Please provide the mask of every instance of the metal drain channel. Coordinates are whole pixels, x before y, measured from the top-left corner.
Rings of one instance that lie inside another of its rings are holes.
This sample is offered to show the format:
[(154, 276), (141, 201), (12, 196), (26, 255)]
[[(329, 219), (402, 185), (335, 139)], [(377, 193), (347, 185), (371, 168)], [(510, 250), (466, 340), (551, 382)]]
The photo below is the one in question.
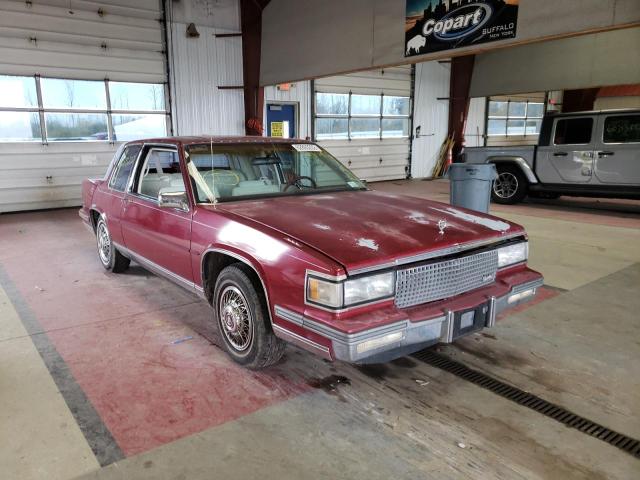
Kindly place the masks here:
[(519, 389), (466, 366), (445, 356), (429, 350), (424, 350), (412, 355), (417, 359), (435, 367), (453, 374), (518, 404), (531, 409), (535, 411), (620, 449), (635, 457), (640, 459), (640, 440), (635, 439), (619, 433), (545, 400), (535, 395)]

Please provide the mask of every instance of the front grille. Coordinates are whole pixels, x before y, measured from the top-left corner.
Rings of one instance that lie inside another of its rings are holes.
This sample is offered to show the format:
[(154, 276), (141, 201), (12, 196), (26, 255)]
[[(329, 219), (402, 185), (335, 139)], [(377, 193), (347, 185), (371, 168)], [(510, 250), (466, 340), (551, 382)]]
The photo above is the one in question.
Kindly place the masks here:
[(404, 308), (450, 297), (484, 286), (494, 281), (498, 265), (498, 254), (496, 249), (475, 254), (455, 258), (448, 260), (421, 265), (397, 271), (395, 304), (399, 307)]

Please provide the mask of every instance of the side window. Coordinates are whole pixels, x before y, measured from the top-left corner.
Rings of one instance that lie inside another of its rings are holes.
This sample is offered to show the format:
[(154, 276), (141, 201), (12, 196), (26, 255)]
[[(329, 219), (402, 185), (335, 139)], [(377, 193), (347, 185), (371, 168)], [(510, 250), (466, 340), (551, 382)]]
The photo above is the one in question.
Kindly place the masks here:
[(555, 130), (554, 143), (556, 145), (589, 144), (591, 142), (591, 138), (593, 125), (593, 118), (569, 118), (567, 119), (561, 119), (557, 121)]
[(139, 194), (156, 200), (160, 192), (170, 192), (185, 191), (185, 187), (180, 167), (178, 153), (174, 151), (159, 149), (151, 149), (146, 157), (139, 174), (139, 180), (136, 191)]
[(606, 143), (635, 143), (640, 142), (640, 115), (626, 115), (624, 116), (607, 116), (604, 123), (603, 142)]
[(131, 145), (124, 149), (113, 172), (109, 183), (109, 187), (115, 190), (121, 191), (125, 191), (129, 178), (134, 167), (135, 161), (141, 149), (141, 145)]

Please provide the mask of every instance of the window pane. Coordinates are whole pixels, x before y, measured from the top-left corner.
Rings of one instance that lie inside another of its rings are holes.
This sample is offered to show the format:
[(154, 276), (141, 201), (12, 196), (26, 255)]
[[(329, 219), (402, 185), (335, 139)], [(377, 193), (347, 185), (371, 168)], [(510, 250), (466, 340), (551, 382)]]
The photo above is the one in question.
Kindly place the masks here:
[(121, 156), (109, 183), (109, 186), (114, 189), (121, 191), (125, 190), (136, 159), (142, 146), (137, 145), (133, 145), (125, 148)]
[(409, 133), (409, 120), (406, 118), (382, 118), (382, 137), (408, 137)]
[(108, 135), (107, 118), (106, 114), (54, 113), (45, 113), (45, 117), (47, 136), (48, 141), (67, 141), (90, 140), (108, 140)]
[(488, 119), (487, 135), (506, 135), (506, 120), (502, 120)]
[(544, 112), (544, 104), (542, 103), (528, 103), (527, 110), (527, 117), (530, 118), (540, 118), (543, 116)]
[(554, 139), (554, 143), (558, 145), (569, 144), (586, 144), (590, 143), (593, 123), (593, 118), (577, 118), (575, 119), (562, 119), (557, 121)]
[(621, 143), (640, 142), (640, 115), (628, 115), (626, 116), (615, 116), (607, 117), (605, 121), (603, 139), (605, 143)]
[(138, 110), (149, 111), (154, 110), (161, 111), (165, 111), (164, 94), (164, 86), (160, 84), (126, 83), (122, 82), (109, 82), (109, 86), (111, 106), (113, 110)]
[(39, 113), (29, 112), (0, 112), (0, 141), (26, 141), (41, 140)]
[(31, 77), (4, 76), (0, 75), (0, 107), (38, 107), (35, 79)]
[(381, 96), (377, 95), (351, 95), (351, 115), (380, 115), (380, 110)]
[(409, 97), (387, 96), (383, 96), (383, 115), (399, 115), (408, 116), (410, 108), (410, 101)]
[(166, 135), (166, 116), (163, 114), (142, 114), (120, 115), (113, 114), (112, 119), (115, 135), (115, 140), (120, 141), (127, 141), (139, 139), (162, 137)]
[(489, 116), (498, 116), (507, 117), (507, 110), (508, 102), (490, 101), (489, 104)]
[(525, 135), (525, 120), (508, 120), (507, 125), (507, 135)]
[(350, 125), (350, 134), (351, 138), (375, 138), (380, 136), (380, 118), (352, 118)]
[(319, 114), (342, 115), (347, 115), (348, 113), (349, 94), (316, 93), (316, 113)]
[(63, 79), (41, 78), (41, 83), (43, 102), (44, 108), (93, 109), (101, 109), (106, 110), (106, 94), (104, 82), (100, 81), (69, 80)]
[(184, 183), (180, 168), (177, 152), (155, 150), (151, 150), (146, 159), (138, 176), (140, 180), (136, 191), (142, 195), (157, 199), (160, 192), (185, 191)]
[(509, 102), (508, 115), (510, 117), (525, 117), (527, 102)]
[(348, 138), (348, 120), (345, 118), (317, 118), (315, 127), (316, 131), (316, 139), (320, 140), (327, 139), (344, 139)]
[(540, 128), (542, 121), (543, 120), (537, 119), (528, 119), (526, 122), (526, 135), (536, 135), (540, 133)]

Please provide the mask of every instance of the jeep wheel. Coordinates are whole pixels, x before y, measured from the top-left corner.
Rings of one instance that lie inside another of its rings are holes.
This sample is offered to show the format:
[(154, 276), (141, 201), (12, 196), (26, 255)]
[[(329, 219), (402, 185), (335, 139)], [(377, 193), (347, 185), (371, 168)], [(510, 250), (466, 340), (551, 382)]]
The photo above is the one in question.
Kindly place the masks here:
[(492, 195), (492, 200), (497, 203), (502, 204), (514, 204), (522, 201), (527, 194), (528, 186), (528, 181), (518, 167), (511, 165), (497, 165), (497, 177), (493, 184)]
[(227, 351), (233, 360), (247, 368), (256, 369), (264, 368), (277, 362), (283, 355), (286, 343), (275, 336), (271, 328), (266, 302), (261, 286), (252, 280), (253, 272), (241, 264), (233, 264), (222, 270), (216, 282), (213, 300), (214, 316)]
[(115, 273), (120, 273), (125, 271), (129, 266), (130, 260), (122, 255), (113, 244), (105, 219), (100, 217), (96, 226), (96, 232), (97, 246), (99, 258), (104, 268)]

